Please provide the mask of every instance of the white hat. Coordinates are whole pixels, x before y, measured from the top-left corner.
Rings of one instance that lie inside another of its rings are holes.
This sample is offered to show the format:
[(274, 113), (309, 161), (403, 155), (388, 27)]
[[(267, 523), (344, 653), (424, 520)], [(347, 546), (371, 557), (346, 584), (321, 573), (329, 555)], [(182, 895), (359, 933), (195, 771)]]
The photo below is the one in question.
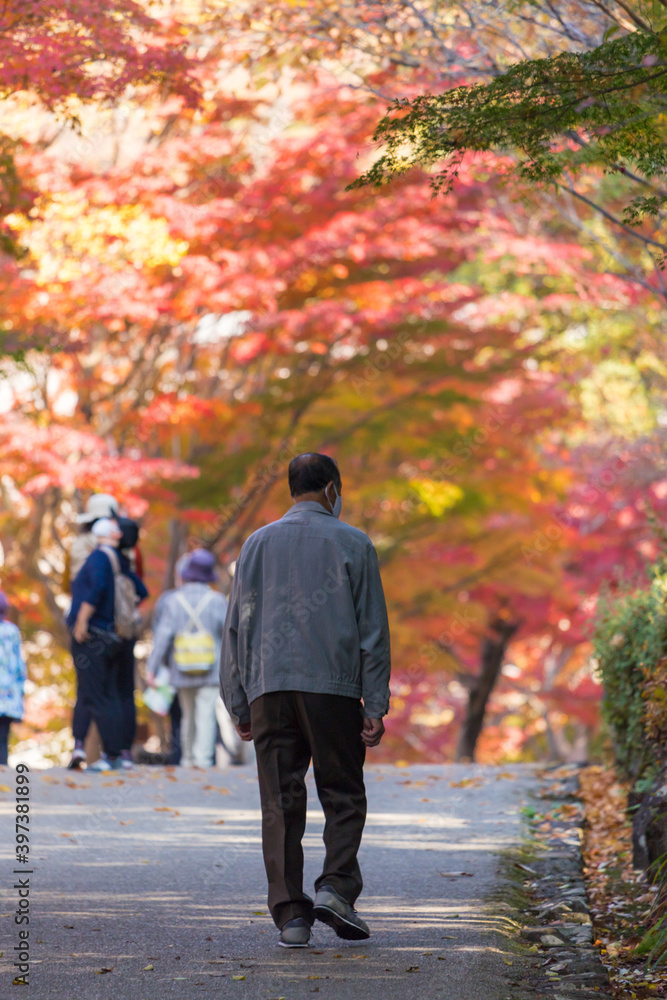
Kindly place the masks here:
[(109, 518), (110, 515), (118, 512), (118, 502), (112, 495), (104, 494), (94, 494), (88, 500), (86, 504), (84, 513), (78, 515), (76, 521), (81, 524), (93, 522), (99, 518)]
[(102, 517), (97, 520), (91, 529), (91, 533), (98, 538), (106, 538), (122, 534), (121, 528), (117, 522), (107, 517)]

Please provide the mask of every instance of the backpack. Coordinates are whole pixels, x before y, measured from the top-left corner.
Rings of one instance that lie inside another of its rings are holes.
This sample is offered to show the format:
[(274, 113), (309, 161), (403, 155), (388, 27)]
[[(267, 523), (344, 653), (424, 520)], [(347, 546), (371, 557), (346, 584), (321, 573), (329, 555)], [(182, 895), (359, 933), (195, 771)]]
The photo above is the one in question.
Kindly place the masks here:
[(180, 631), (175, 635), (173, 647), (173, 656), (175, 665), (181, 672), (192, 676), (208, 674), (216, 660), (215, 640), (213, 634), (203, 626), (199, 615), (214, 597), (214, 591), (208, 589), (194, 609), (180, 590), (174, 593), (175, 598), (188, 614), (188, 620), (184, 629)]
[(134, 583), (130, 577), (122, 572), (118, 554), (112, 548), (105, 546), (100, 547), (108, 557), (112, 567), (114, 579), (114, 619), (115, 631), (119, 637), (130, 640), (136, 640), (142, 632), (142, 619), (137, 607), (138, 600)]

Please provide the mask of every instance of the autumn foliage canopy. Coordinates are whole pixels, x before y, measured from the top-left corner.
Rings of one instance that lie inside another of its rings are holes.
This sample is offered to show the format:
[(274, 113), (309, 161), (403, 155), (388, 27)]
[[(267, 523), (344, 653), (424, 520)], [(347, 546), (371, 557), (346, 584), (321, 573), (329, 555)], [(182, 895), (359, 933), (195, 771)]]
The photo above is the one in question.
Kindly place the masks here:
[[(318, 4), (300, 5), (277, 27), (272, 3), (239, 17), (223, 4), (179, 3), (157, 6), (120, 0), (98, 9), (80, 2), (4, 7), (0, 83), (4, 97), (1, 211), (0, 539), (2, 587), (12, 596), (28, 639), (33, 681), (50, 695), (48, 712), (25, 725), (65, 725), (71, 684), (62, 619), (66, 558), (76, 514), (91, 491), (112, 492), (141, 522), (152, 597), (171, 582), (175, 560), (187, 547), (204, 543), (230, 566), (248, 532), (287, 509), (287, 462), (303, 449), (331, 452), (340, 463), (345, 487), (344, 517), (370, 534), (380, 555), (390, 609), (395, 669), (387, 755), (440, 760), (454, 755), (485, 666), (498, 660), (478, 754), (481, 759), (573, 753), (595, 734), (599, 689), (590, 652), (590, 620), (601, 587), (623, 574), (641, 576), (660, 548), (652, 523), (667, 501), (657, 392), (664, 379), (660, 294), (653, 280), (610, 262), (609, 250), (581, 234), (593, 222), (582, 207), (564, 212), (549, 193), (510, 184), (512, 155), (488, 152), (462, 163), (451, 191), (434, 200), (427, 175), (415, 167), (381, 189), (350, 187), (374, 156), (370, 138), (384, 110), (383, 91), (412, 93), (433, 78), (433, 55), (420, 26), (411, 21), (417, 66), (373, 46), (374, 21), (352, 31), (346, 4), (330, 5), (330, 37), (320, 26), (301, 49), (289, 48)], [(355, 79), (337, 69), (355, 52)]]

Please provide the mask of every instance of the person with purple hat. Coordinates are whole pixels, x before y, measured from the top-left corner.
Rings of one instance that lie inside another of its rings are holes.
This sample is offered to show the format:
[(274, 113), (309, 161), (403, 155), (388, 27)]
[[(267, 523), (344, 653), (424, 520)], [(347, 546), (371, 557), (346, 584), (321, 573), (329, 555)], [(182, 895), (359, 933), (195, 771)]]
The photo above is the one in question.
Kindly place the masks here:
[(0, 591), (0, 765), (8, 765), (8, 738), (12, 721), (20, 721), (23, 717), (23, 700), (24, 688), (27, 675), (26, 666), (21, 643), (21, 635), (18, 627), (7, 619), (9, 603), (5, 594)]
[(217, 729), (216, 706), (219, 692), (218, 665), (227, 606), (226, 598), (212, 587), (219, 580), (215, 568), (215, 557), (209, 550), (199, 548), (192, 551), (182, 565), (180, 571), (181, 585), (161, 597), (159, 619), (154, 633), (153, 648), (146, 665), (146, 679), (149, 686), (155, 684), (155, 675), (162, 664), (168, 664), (170, 671), (170, 683), (177, 690), (182, 711), (181, 734), (182, 766), (210, 767), (214, 764)]

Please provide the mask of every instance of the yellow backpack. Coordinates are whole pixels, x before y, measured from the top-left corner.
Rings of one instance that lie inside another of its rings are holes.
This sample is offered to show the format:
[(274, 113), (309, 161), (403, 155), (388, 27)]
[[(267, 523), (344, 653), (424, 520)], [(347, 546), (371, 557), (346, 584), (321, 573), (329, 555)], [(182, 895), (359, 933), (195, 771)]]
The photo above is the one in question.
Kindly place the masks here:
[(173, 594), (189, 616), (185, 628), (177, 633), (174, 639), (174, 663), (181, 672), (192, 676), (208, 674), (216, 661), (215, 639), (212, 633), (203, 627), (200, 617), (203, 610), (214, 597), (214, 592), (210, 589), (201, 599), (194, 609), (179, 590)]

